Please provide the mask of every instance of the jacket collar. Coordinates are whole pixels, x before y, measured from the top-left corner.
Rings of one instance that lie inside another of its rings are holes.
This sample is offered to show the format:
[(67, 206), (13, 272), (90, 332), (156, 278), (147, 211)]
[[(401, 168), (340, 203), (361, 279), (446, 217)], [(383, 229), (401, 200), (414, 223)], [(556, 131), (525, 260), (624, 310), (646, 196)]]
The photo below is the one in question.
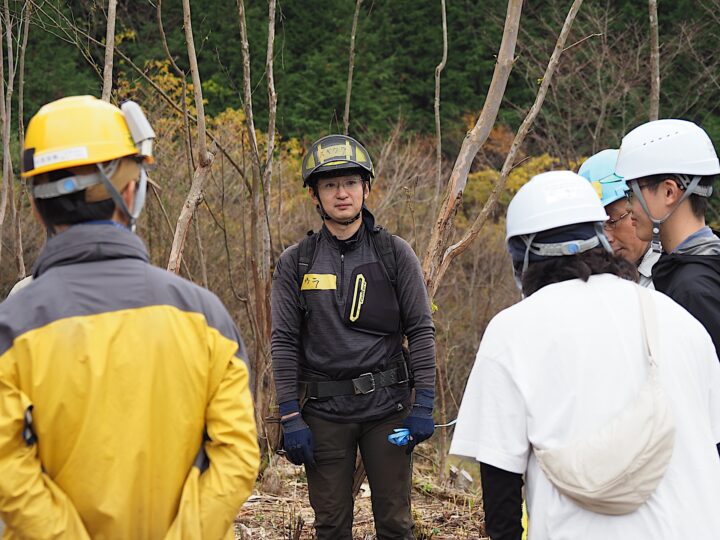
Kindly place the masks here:
[(78, 224), (48, 239), (33, 268), (33, 276), (36, 278), (53, 267), (80, 263), (123, 258), (135, 258), (149, 263), (149, 258), (146, 247), (140, 238), (128, 230), (105, 224)]
[(322, 234), (331, 246), (343, 253), (356, 249), (362, 242), (366, 233), (364, 225), (361, 225), (357, 232), (351, 237), (345, 240), (340, 240), (332, 234), (324, 223), (320, 233)]
[(678, 255), (720, 255), (720, 240), (709, 227), (704, 227), (684, 240), (672, 253)]

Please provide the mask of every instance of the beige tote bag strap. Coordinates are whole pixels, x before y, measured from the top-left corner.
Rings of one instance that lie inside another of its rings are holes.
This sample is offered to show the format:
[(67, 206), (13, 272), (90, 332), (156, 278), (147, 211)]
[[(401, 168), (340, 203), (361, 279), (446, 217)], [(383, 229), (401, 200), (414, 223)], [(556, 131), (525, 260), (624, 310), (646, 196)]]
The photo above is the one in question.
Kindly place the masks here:
[(658, 339), (656, 314), (654, 306), (654, 302), (650, 292), (641, 286), (637, 286), (641, 310), (641, 320), (643, 329), (646, 352), (650, 364), (653, 368), (657, 366), (657, 349)]

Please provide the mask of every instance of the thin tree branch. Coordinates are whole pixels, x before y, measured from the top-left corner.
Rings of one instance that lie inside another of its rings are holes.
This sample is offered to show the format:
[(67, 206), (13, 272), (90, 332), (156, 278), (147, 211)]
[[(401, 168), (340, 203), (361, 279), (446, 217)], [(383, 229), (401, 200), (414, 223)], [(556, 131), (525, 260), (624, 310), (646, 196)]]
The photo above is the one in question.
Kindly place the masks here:
[(183, 0), (184, 25), (190, 69), (193, 82), (194, 99), (197, 112), (198, 142), (198, 165), (193, 176), (192, 185), (183, 205), (178, 219), (168, 264), (168, 270), (178, 274), (183, 254), (190, 223), (203, 197), (204, 188), (210, 173), (213, 160), (217, 151), (215, 143), (208, 152), (206, 136), (204, 108), (200, 76), (197, 61), (192, 30), (191, 15), (189, 0)]
[[(0, 32), (4, 32), (6, 44), (7, 66), (7, 84), (5, 84), (4, 64), (5, 60), (5, 51), (0, 46), (0, 62), (2, 66), (0, 70), (0, 99), (1, 103), (0, 116), (2, 123), (3, 161), (2, 168), (3, 184), (0, 205), (0, 237), (2, 233), (2, 226), (4, 222), (8, 201), (10, 205), (13, 232), (17, 230), (17, 222), (19, 218), (15, 199), (12, 160), (10, 149), (10, 139), (12, 119), (12, 99), (14, 87), (15, 68), (13, 42), (13, 26), (9, 8), (9, 0), (3, 0), (3, 12), (4, 24), (0, 28)], [(18, 256), (18, 240), (13, 233), (15, 258), (19, 276), (21, 270)], [(24, 265), (21, 273), (24, 275)]]
[(571, 6), (557, 40), (556, 45), (548, 64), (534, 103), (522, 123), (514, 139), (501, 171), (501, 175), (496, 183), (490, 196), (470, 228), (460, 241), (448, 248), (442, 259), (436, 282), (442, 277), (453, 259), (465, 251), (477, 236), (488, 217), (494, 209), (500, 194), (504, 190), (507, 178), (514, 165), (515, 158), (531, 126), (539, 113), (563, 51), (564, 45), (576, 16), (584, 0), (575, 0)]
[[(169, 95), (138, 66), (120, 49), (116, 47), (115, 52), (141, 77), (174, 109), (181, 114), (185, 114), (183, 108), (175, 103)], [(219, 149), (243, 180), (248, 191), (251, 192), (251, 187), (245, 176), (244, 169), (239, 166), (226, 149), (218, 138), (208, 131), (207, 136), (216, 144)], [(72, 27), (74, 31), (83, 36), (89, 42), (97, 46), (102, 47), (102, 43), (89, 34), (78, 27), (60, 10), (55, 6), (48, 4), (55, 11), (55, 15)], [(193, 122), (197, 122), (197, 118), (190, 114), (187, 115)], [(32, 1), (32, 3), (35, 7), (39, 6), (38, 2)], [(48, 16), (51, 16), (41, 9), (41, 12)], [(68, 40), (72, 43), (77, 43), (76, 41)]]
[(158, 24), (159, 31), (162, 45), (168, 59), (176, 73), (177, 74), (182, 77), (184, 82), (186, 75), (186, 73), (178, 67), (169, 49), (163, 24), (162, 19), (162, 0), (158, 0), (156, 8), (156, 13)]
[(475, 156), (488, 137), (496, 119), (512, 67), (522, 7), (522, 0), (509, 0), (502, 40), (493, 76), (483, 108), (473, 129), (466, 135), (450, 176), (445, 198), (432, 233), (423, 262), (423, 271), (431, 299), (437, 286), (436, 275), (452, 229), (452, 221), (457, 209), (463, 191), (467, 181), (467, 176)]
[[(169, 231), (172, 236), (174, 233), (174, 229), (166, 209), (158, 193), (158, 191), (154, 184), (148, 183), (151, 190), (154, 195), (163, 215)], [(191, 273), (185, 261), (183, 259), (182, 265), (186, 275), (190, 280), (194, 281)]]
[(660, 83), (660, 63), (657, 0), (648, 0), (649, 9), (650, 31), (650, 54), (651, 76), (651, 84), (649, 114), (650, 121), (659, 119)]
[(251, 155), (257, 176), (260, 176), (260, 166), (258, 145), (255, 130), (252, 107), (252, 96), (250, 70), (250, 59), (249, 44), (247, 34), (244, 0), (237, 0), (241, 39), (241, 45), (243, 64), (243, 103), (246, 116), (246, 121), (249, 141), (251, 145)]
[(563, 53), (577, 46), (594, 37), (599, 37), (603, 36), (603, 33), (593, 33), (577, 41), (563, 49)]
[(202, 88), (196, 54), (192, 29), (192, 23), (190, 7), (190, 0), (183, 0), (183, 16), (185, 35), (187, 44), (188, 54), (191, 76), (193, 83), (193, 90), (197, 114), (198, 146), (198, 163), (200, 167), (205, 167), (211, 165), (212, 157), (208, 156), (206, 134), (206, 126), (204, 108), (202, 93)]
[(274, 66), (273, 62), (274, 52), (276, 0), (269, 0), (268, 31), (266, 62), (266, 71), (268, 91), (269, 116), (268, 121), (266, 162), (264, 167), (262, 184), (266, 232), (263, 236), (264, 244), (264, 251), (267, 255), (264, 267), (265, 278), (269, 278), (269, 266), (270, 260), (269, 256), (273, 251), (269, 217), (270, 213), (270, 190), (272, 177), (276, 122), (277, 104), (277, 95), (274, 83)]
[(442, 181), (442, 141), (441, 136), (440, 99), (440, 82), (441, 74), (444, 69), (447, 62), (448, 45), (447, 30), (446, 5), (445, 0), (441, 0), (442, 20), (442, 34), (443, 38), (442, 61), (436, 66), (435, 73), (435, 96), (434, 105), (435, 117), (436, 139), (436, 182), (435, 201), (439, 198)]
[[(162, 20), (162, 0), (158, 0), (156, 11), (159, 31), (163, 48), (172, 68), (181, 79), (182, 83), (182, 95), (183, 121), (185, 136), (183, 138), (189, 184), (192, 187), (194, 164), (192, 148), (192, 136), (190, 128), (189, 114), (187, 108), (187, 84), (186, 80), (187, 74), (179, 68), (170, 52), (166, 37)], [(200, 262), (202, 283), (205, 288), (208, 288), (207, 265), (200, 230), (197, 208), (193, 215), (193, 224), (198, 255)]]
[(103, 78), (102, 100), (109, 102), (111, 97), (112, 89), (113, 62), (114, 54), (115, 27), (116, 23), (116, 10), (117, 0), (108, 0), (108, 7), (106, 37)]
[(344, 134), (348, 136), (349, 130), (349, 120), (353, 73), (354, 68), (355, 44), (357, 25), (361, 5), (363, 0), (356, 0), (356, 3), (351, 33), (350, 48), (349, 57), (348, 76), (346, 94), (345, 106), (343, 118)]
[[(24, 137), (25, 133), (24, 122), (24, 97), (25, 55), (29, 35), (30, 21), (32, 14), (32, 4), (26, 1), (23, 8), (25, 13), (23, 25), (22, 38), (18, 53), (18, 95), (17, 99), (18, 107), (18, 121), (19, 159), (22, 159), (24, 148)], [(15, 232), (17, 256), (18, 268), (18, 278), (24, 278), (27, 272), (25, 265), (22, 236), (21, 221), (18, 216), (16, 219), (16, 228)], [(26, 182), (20, 182), (23, 188), (21, 193), (18, 197), (18, 207), (23, 196), (28, 197)]]

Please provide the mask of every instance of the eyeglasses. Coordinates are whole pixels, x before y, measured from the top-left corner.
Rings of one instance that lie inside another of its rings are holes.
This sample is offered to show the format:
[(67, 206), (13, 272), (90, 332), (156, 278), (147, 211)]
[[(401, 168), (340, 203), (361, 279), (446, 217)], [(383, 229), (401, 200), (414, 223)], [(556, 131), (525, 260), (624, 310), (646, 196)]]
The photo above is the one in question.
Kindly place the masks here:
[[(628, 190), (626, 195), (629, 202), (633, 201), (635, 197), (635, 193), (633, 189), (632, 188)], [(638, 182), (637, 184), (640, 191), (641, 191), (650, 185), (652, 183), (648, 182), (642, 183), (642, 184)]]
[(603, 223), (603, 227), (605, 231), (610, 231), (614, 230), (619, 222), (631, 214), (631, 211), (626, 211), (625, 213), (621, 214), (618, 218), (614, 219), (609, 219)]
[(334, 180), (318, 182), (318, 190), (329, 193), (337, 192), (342, 187), (346, 191), (350, 191), (354, 190), (361, 185), (361, 180), (357, 178), (348, 178), (340, 180)]

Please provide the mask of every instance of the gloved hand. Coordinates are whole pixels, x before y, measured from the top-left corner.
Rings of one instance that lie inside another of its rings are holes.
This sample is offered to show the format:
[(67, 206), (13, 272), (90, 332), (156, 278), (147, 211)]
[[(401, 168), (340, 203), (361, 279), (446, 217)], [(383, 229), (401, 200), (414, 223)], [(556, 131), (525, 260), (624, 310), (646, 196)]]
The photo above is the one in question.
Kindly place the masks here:
[(404, 420), (404, 427), (410, 431), (410, 440), (407, 445), (406, 454), (411, 453), (415, 446), (421, 442), (431, 437), (434, 432), (433, 408), (434, 398), (434, 389), (416, 389), (415, 394), (415, 400), (410, 415)]
[(279, 404), (281, 419), (281, 423), (283, 431), (284, 439), (283, 447), (287, 457), (293, 464), (298, 465), (304, 464), (309, 467), (315, 467), (314, 454), (314, 441), (312, 433), (309, 427), (305, 422), (299, 412), (299, 404), (297, 400), (293, 400)]

